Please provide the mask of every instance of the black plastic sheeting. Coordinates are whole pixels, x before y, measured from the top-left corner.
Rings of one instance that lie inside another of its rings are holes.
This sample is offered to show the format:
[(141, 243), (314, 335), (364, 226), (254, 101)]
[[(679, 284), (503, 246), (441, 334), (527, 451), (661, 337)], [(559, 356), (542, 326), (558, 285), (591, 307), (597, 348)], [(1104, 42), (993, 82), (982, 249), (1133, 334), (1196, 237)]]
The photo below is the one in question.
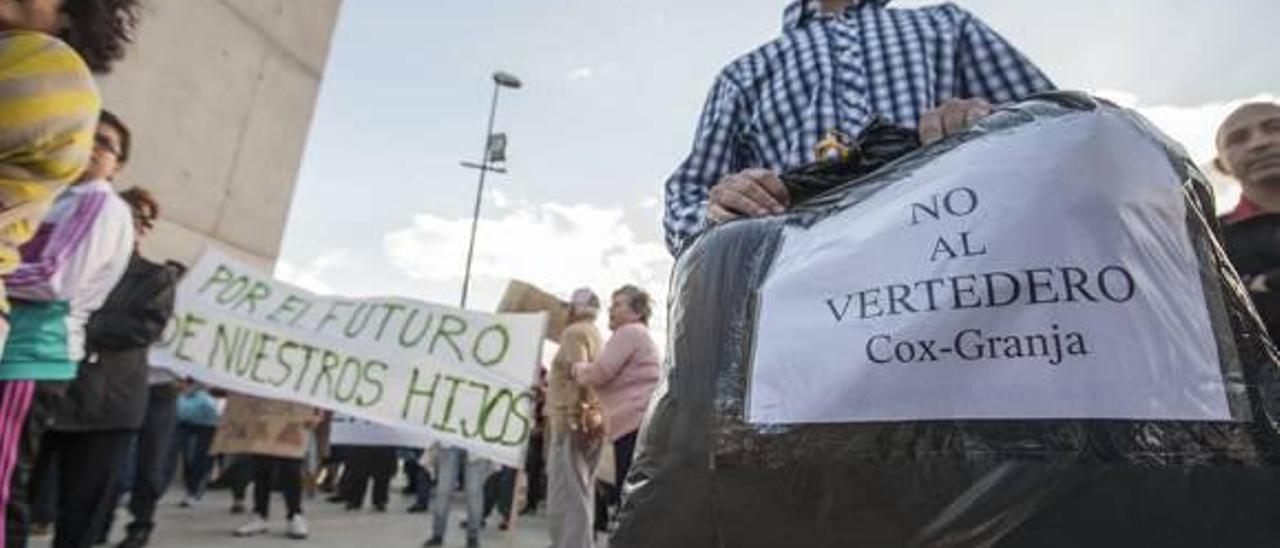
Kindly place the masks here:
[[(832, 188), (781, 216), (732, 222), (705, 232), (682, 252), (673, 271), (667, 373), (646, 418), (612, 548), (751, 547), (1172, 547), (1280, 547), (1280, 477), (1271, 468), (1280, 454), (1280, 367), (1270, 340), (1219, 243), (1211, 186), (1182, 151), (1137, 115), (1083, 95), (1061, 93), (1042, 96), (997, 112), (966, 133), (913, 152), (864, 177), (848, 166), (812, 166), (782, 178), (807, 194), (826, 180)], [(971, 140), (1061, 116), (1122, 113), (1164, 147), (1176, 172), (1182, 177), (1192, 244), (1200, 259), (1202, 284), (1222, 361), (1235, 423), (1067, 420), (946, 421), (783, 426), (747, 425), (745, 411), (757, 292), (766, 277), (785, 226), (810, 226), (900, 180), (902, 176)], [(876, 167), (903, 152), (898, 146), (864, 146), (857, 162)]]

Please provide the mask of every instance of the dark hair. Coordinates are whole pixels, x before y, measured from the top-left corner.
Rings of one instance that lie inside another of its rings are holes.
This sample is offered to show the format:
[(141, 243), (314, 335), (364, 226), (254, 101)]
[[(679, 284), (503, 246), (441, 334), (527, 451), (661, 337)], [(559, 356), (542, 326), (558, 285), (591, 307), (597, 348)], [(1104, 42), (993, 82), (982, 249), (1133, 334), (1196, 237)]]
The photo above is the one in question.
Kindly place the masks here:
[(149, 219), (143, 219), (144, 226), (150, 228), (153, 226), (155, 218), (158, 218), (160, 214), (160, 207), (158, 202), (150, 192), (143, 188), (139, 187), (133, 187), (121, 192), (120, 196), (129, 206), (135, 210), (140, 210), (144, 207), (150, 209), (153, 217)]
[(120, 118), (113, 113), (105, 109), (100, 112), (99, 124), (106, 124), (111, 126), (120, 134), (121, 140), (121, 148), (119, 152), (118, 160), (121, 164), (128, 162), (131, 152), (132, 137), (130, 129), (122, 122)]
[(621, 295), (625, 296), (631, 309), (640, 316), (642, 322), (647, 326), (652, 313), (651, 299), (648, 293), (636, 286), (628, 284), (614, 292), (614, 296)]
[(140, 0), (63, 0), (62, 11), (69, 20), (68, 26), (58, 35), (77, 51), (93, 72), (102, 74), (110, 71), (113, 63), (125, 57), (126, 45), (133, 41), (133, 34), (139, 20)]

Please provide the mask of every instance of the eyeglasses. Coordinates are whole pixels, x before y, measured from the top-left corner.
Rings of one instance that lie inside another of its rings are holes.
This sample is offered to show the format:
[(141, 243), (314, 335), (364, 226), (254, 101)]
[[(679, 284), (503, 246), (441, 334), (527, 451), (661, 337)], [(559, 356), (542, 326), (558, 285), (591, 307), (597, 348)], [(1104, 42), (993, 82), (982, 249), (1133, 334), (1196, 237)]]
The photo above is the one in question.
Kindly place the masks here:
[(118, 147), (110, 138), (100, 134), (95, 134), (94, 141), (95, 146), (109, 153), (118, 158), (122, 156), (122, 151)]

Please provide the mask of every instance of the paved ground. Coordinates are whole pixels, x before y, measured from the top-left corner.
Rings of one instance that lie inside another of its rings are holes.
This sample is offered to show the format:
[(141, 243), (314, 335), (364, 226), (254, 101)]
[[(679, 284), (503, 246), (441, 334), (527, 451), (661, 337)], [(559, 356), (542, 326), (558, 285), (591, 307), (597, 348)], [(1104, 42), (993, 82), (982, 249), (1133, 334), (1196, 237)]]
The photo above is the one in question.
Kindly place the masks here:
[[(311, 538), (305, 541), (296, 541), (284, 537), (283, 502), (277, 494), (273, 502), (272, 532), (268, 536), (246, 539), (234, 538), (230, 533), (248, 518), (229, 514), (230, 498), (226, 491), (211, 492), (196, 508), (185, 509), (177, 507), (178, 493), (173, 493), (161, 503), (157, 529), (150, 546), (156, 548), (308, 548), (412, 548), (420, 546), (426, 540), (429, 524), (429, 514), (409, 514), (405, 512), (410, 500), (394, 494), (390, 510), (384, 514), (365, 509), (359, 512), (347, 512), (341, 506), (327, 503), (320, 497), (304, 501), (305, 512), (311, 529)], [(498, 532), (494, 522), (481, 534), (482, 546), (500, 548), (545, 548), (549, 544), (545, 517), (540, 515), (521, 520), (512, 532)], [(465, 547), (465, 532), (457, 527), (465, 515), (460, 497), (455, 500), (445, 547)], [(123, 535), (119, 524), (111, 539), (117, 543)], [(48, 541), (32, 542), (33, 548), (48, 548)], [(127, 520), (127, 511), (120, 509), (118, 516)]]

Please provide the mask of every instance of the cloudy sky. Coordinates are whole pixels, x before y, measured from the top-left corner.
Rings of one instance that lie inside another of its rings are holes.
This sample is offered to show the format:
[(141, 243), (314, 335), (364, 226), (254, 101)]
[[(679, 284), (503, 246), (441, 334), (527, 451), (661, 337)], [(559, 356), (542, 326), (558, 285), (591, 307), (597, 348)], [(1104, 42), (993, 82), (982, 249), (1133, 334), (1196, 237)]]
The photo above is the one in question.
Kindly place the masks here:
[[(403, 295), (451, 305), (458, 301), (477, 176), (457, 163), (479, 156), (495, 68), (518, 74), (526, 88), (502, 95), (496, 129), (510, 134), (509, 175), (490, 177), (478, 240), (471, 307), (491, 310), (509, 278), (522, 278), (562, 295), (585, 284), (605, 295), (623, 283), (639, 283), (663, 299), (671, 263), (661, 241), (661, 183), (686, 152), (703, 98), (720, 66), (778, 34), (784, 0), (471, 0), (463, 3), (410, 0), (348, 0), (338, 24), (277, 274), (314, 290), (359, 295)], [(1274, 0), (1077, 0), (1066, 2), (1011, 0), (964, 0), (957, 3), (984, 18), (1038, 63), (1060, 87), (1094, 91), (1140, 109), (1176, 138), (1201, 162), (1211, 157), (1214, 126), (1236, 100), (1280, 93), (1280, 42), (1274, 38), (1280, 3)], [(923, 5), (927, 2), (899, 1), (898, 6)]]

